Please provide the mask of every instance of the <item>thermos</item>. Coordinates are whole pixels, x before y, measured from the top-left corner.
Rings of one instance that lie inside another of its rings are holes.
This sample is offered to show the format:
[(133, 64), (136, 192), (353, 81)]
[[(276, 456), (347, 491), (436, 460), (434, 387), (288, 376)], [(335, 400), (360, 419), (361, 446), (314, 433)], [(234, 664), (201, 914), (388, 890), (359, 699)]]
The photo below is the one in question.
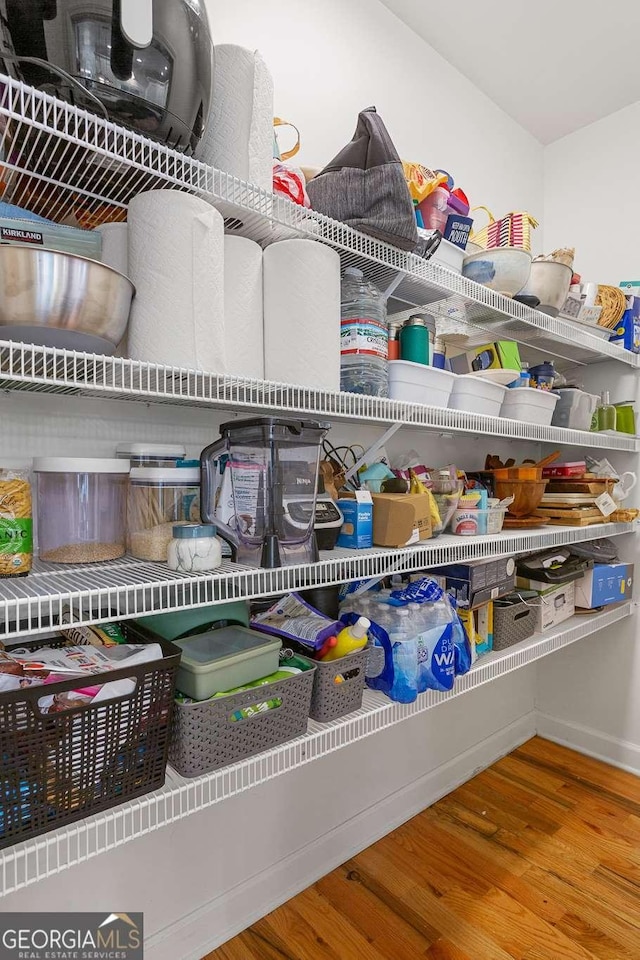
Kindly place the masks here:
[(435, 339), (435, 319), (427, 314), (415, 314), (406, 320), (400, 331), (400, 358), (404, 360), (429, 365), (433, 343)]

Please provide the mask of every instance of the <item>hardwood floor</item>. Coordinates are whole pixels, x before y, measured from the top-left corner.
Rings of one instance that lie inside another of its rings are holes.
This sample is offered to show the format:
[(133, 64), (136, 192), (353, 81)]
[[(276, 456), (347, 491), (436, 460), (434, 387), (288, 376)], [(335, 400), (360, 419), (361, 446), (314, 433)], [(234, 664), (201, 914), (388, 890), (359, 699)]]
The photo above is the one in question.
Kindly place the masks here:
[(640, 779), (537, 737), (345, 864), (211, 954), (205, 960), (482, 960), (640, 960)]

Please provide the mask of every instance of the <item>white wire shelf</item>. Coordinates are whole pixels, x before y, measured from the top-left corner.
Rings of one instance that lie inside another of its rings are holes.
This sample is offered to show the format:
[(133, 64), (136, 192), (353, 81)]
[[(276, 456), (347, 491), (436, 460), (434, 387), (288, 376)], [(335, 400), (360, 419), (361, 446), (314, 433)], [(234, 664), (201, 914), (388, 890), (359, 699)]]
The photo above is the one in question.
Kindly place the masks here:
[(611, 435), (549, 426), (420, 404), (320, 390), (288, 384), (203, 373), (185, 369), (0, 340), (0, 389), (85, 397), (101, 397), (249, 412), (295, 413), (327, 419), (366, 423), (396, 423), (444, 434), (482, 435), (629, 452), (640, 452), (640, 439), (623, 434)]
[(469, 323), (486, 331), (488, 340), (512, 339), (540, 351), (578, 364), (613, 358), (633, 367), (640, 367), (640, 357), (567, 322), (544, 315), (433, 263), (407, 253), (215, 169), (7, 77), (0, 77), (0, 133), (2, 198), (53, 220), (92, 227), (101, 223), (125, 219), (128, 202), (139, 192), (160, 188), (187, 191), (207, 199), (224, 213), (227, 231), (248, 236), (263, 244), (294, 236), (306, 236), (329, 244), (339, 251), (344, 265), (358, 265), (382, 290), (392, 291), (395, 310), (430, 304), (459, 308)]
[(125, 558), (107, 563), (66, 566), (37, 562), (28, 577), (0, 580), (0, 639), (5, 641), (22, 636), (49, 631), (70, 611), (77, 623), (91, 624), (110, 619), (128, 619), (166, 611), (186, 609), (238, 599), (280, 595), (289, 591), (402, 572), (416, 571), (449, 563), (496, 557), (633, 532), (634, 523), (604, 523), (588, 527), (554, 526), (519, 532), (513, 531), (491, 536), (461, 537), (446, 535), (398, 550), (379, 548), (352, 552), (339, 548), (322, 554), (320, 562), (272, 569), (257, 569), (225, 561), (217, 574), (189, 577), (173, 572), (165, 565)]
[(411, 704), (394, 703), (378, 692), (366, 690), (360, 710), (327, 724), (310, 721), (306, 734), (273, 749), (207, 775), (187, 781), (169, 767), (165, 786), (158, 791), (32, 840), (24, 841), (0, 852), (2, 883), (1, 895), (7, 895), (104, 853), (336, 751), (497, 679), (630, 616), (633, 604), (626, 603), (590, 617), (575, 616), (553, 630), (535, 636), (506, 650), (483, 656), (466, 675), (457, 678), (453, 690), (447, 693), (428, 691)]

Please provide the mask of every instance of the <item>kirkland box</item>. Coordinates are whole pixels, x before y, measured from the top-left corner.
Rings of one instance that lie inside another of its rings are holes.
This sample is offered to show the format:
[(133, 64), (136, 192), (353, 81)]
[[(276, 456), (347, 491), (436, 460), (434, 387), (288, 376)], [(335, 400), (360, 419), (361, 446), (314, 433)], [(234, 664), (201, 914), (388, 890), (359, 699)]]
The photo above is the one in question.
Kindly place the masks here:
[(472, 563), (448, 565), (437, 570), (438, 575), (446, 577), (446, 590), (460, 606), (474, 608), (508, 594), (513, 590), (515, 582), (515, 563), (513, 558), (508, 557), (495, 560), (481, 561)]
[(625, 563), (614, 563), (612, 564), (597, 564), (585, 574), (583, 578), (576, 582), (575, 604), (579, 607), (589, 609), (620, 602), (631, 599), (633, 588), (634, 565)]

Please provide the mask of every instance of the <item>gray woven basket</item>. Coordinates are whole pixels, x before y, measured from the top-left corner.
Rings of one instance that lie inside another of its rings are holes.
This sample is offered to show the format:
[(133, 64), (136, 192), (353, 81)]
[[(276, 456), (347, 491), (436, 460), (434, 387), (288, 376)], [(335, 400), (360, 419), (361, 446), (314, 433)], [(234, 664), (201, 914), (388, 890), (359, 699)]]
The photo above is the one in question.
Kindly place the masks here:
[(500, 651), (531, 637), (534, 633), (536, 628), (536, 608), (521, 601), (508, 606), (500, 606), (494, 603), (494, 626), (493, 649)]
[[(311, 718), (319, 722), (326, 722), (339, 718), (360, 708), (362, 703), (368, 652), (366, 648), (333, 661), (308, 661), (316, 667), (310, 713)], [(343, 677), (342, 682), (335, 682), (338, 677)]]
[[(251, 690), (214, 700), (188, 704), (176, 702), (169, 756), (170, 762), (178, 772), (187, 777), (193, 777), (241, 760), (276, 746), (307, 731), (315, 669), (311, 669)], [(245, 719), (233, 721), (232, 717), (238, 710), (273, 700), (281, 701), (280, 705)]]

